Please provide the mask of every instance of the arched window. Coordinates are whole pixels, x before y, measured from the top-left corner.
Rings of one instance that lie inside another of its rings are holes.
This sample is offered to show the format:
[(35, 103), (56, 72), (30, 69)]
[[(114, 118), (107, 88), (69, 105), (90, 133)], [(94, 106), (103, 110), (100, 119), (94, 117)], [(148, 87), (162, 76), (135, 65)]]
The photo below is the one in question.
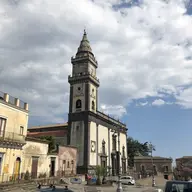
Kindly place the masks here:
[(116, 137), (117, 137), (114, 133), (112, 136), (112, 150), (115, 151), (116, 151), (116, 142), (117, 144)]
[(168, 172), (168, 166), (164, 166), (164, 172)]
[(122, 149), (122, 157), (125, 157), (125, 146), (123, 146)]
[(145, 166), (143, 164), (141, 167), (141, 172), (145, 172)]
[(103, 138), (102, 145), (102, 154), (105, 154), (105, 145), (106, 143)]
[(95, 110), (95, 103), (96, 102), (92, 101), (92, 110)]
[(81, 108), (81, 100), (79, 98), (76, 102), (76, 108), (79, 109)]
[(157, 169), (156, 165), (153, 165), (153, 174), (156, 175), (157, 175)]

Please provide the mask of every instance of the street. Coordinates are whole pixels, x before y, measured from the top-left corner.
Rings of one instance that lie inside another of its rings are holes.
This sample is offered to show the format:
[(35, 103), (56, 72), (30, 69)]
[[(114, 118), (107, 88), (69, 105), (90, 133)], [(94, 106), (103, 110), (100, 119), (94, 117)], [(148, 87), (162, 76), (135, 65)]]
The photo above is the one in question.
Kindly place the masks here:
[[(70, 185), (69, 188), (68, 192), (99, 192), (97, 191), (104, 192), (116, 192), (116, 186), (114, 187), (111, 186), (107, 187), (89, 186), (81, 185)], [(127, 186), (123, 186), (123, 190), (124, 192), (128, 191), (135, 192), (151, 192), (155, 191), (155, 188), (149, 187), (145, 187)], [(11, 190), (8, 191), (11, 192), (51, 192), (52, 190), (51, 188), (47, 187), (42, 187), (41, 189), (29, 188), (30, 189), (24, 188), (26, 189), (19, 188)], [(64, 186), (56, 186), (55, 192), (64, 192)], [(4, 190), (2, 191), (6, 191), (8, 190)]]
[[(79, 185), (70, 185), (69, 188), (69, 192), (98, 192), (96, 191), (105, 192), (116, 192), (116, 186), (114, 187), (111, 186), (107, 187), (90, 186)], [(144, 192), (142, 191), (149, 192), (147, 191), (151, 192), (156, 190), (155, 189), (151, 187), (144, 187), (128, 186), (123, 186), (123, 191), (140, 192)], [(52, 189), (45, 187), (44, 186), (41, 190), (37, 190), (37, 192), (47, 192), (52, 191)], [(58, 192), (65, 191), (63, 186), (56, 186), (56, 189), (53, 191)]]

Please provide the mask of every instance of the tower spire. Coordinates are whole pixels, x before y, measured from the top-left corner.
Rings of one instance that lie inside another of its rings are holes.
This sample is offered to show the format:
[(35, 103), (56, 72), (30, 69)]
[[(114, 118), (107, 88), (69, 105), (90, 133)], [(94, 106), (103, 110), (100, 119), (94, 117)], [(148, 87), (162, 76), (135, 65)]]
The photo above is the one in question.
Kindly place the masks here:
[(85, 26), (84, 29), (84, 35), (87, 35)]
[(88, 52), (92, 54), (93, 54), (92, 51), (89, 41), (87, 37), (87, 34), (85, 28), (84, 31), (82, 39), (80, 43), (80, 46), (79, 47), (76, 55), (79, 55), (81, 53)]

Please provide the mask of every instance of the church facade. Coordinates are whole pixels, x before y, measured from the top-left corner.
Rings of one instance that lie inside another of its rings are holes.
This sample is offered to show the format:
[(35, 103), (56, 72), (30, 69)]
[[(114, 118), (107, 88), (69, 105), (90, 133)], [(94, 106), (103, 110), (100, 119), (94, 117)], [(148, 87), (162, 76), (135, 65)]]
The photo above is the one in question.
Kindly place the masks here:
[(69, 111), (68, 118), (68, 136), (67, 141), (69, 145), (76, 146), (78, 149), (77, 173), (87, 173), (92, 172), (97, 164), (107, 168), (112, 175), (117, 175), (120, 168), (124, 174), (127, 169), (127, 129), (125, 124), (103, 113), (98, 110), (98, 95), (100, 82), (97, 76), (97, 72), (98, 64), (93, 53), (85, 31), (84, 32), (83, 37), (75, 57), (71, 57), (72, 69), (72, 74), (68, 76), (68, 81), (70, 85)]

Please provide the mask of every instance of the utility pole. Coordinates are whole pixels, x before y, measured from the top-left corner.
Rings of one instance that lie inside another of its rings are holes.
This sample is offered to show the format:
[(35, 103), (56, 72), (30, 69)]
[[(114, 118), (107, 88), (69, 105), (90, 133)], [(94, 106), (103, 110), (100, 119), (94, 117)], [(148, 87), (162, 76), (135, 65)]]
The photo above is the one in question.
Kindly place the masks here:
[(151, 153), (151, 157), (152, 169), (152, 187), (155, 187), (156, 186), (155, 182), (155, 178), (154, 167), (153, 157), (153, 153), (154, 147), (150, 141), (149, 148), (149, 149)]

